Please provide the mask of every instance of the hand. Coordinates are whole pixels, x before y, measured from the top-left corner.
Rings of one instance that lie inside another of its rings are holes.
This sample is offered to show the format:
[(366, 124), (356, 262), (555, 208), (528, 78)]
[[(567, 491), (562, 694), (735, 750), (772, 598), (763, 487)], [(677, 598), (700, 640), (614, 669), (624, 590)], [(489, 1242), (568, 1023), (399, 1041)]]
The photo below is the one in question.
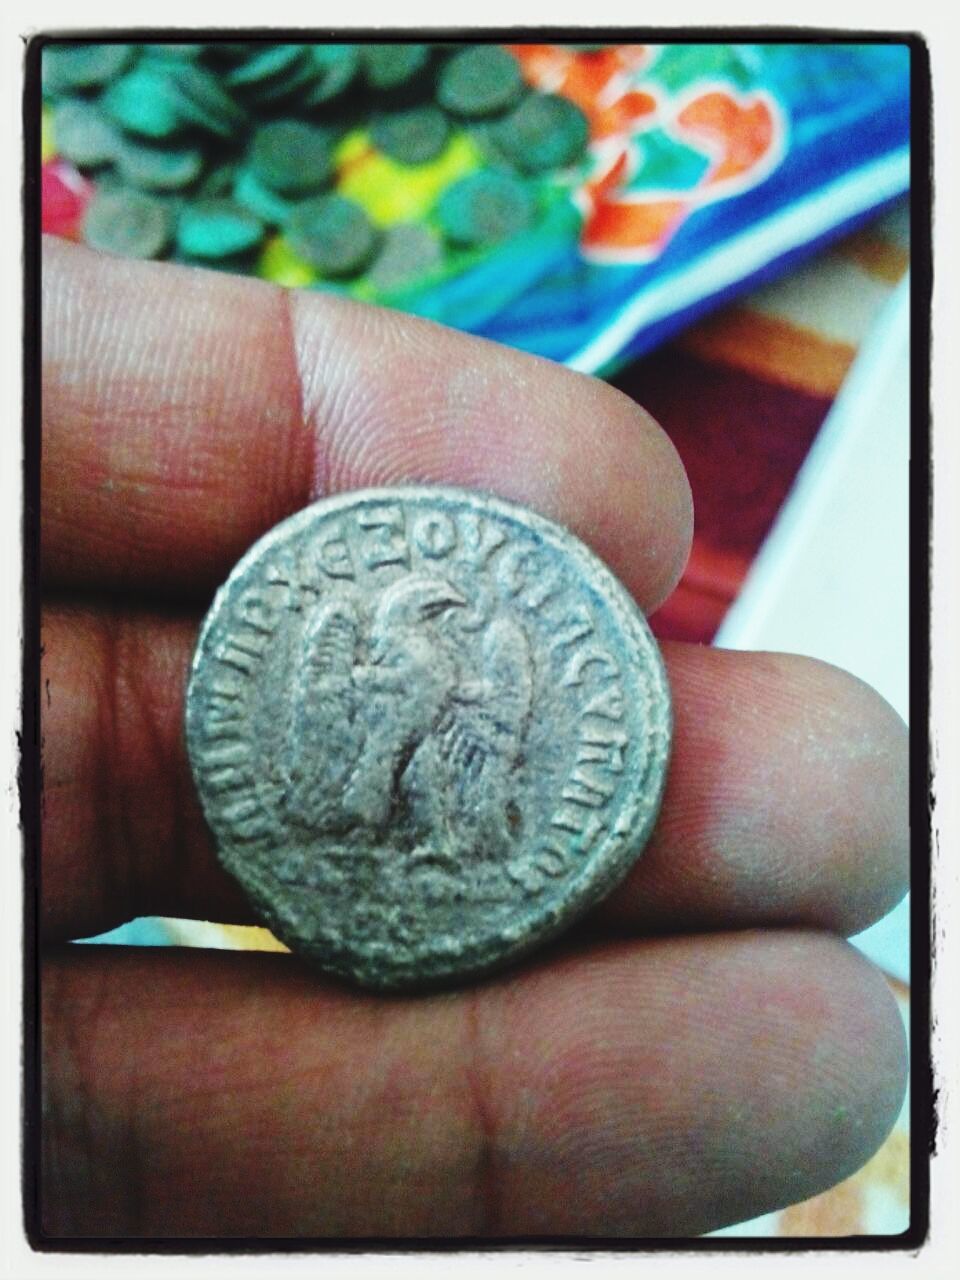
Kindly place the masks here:
[(645, 412), (602, 382), (393, 312), (207, 272), (114, 260), (53, 240), (44, 246), (42, 487), (44, 816), (41, 884), (43, 1041), (42, 1226), (48, 1236), (633, 1236), (698, 1234), (811, 1196), (854, 1171), (884, 1139), (903, 1100), (906, 1052), (898, 1014), (881, 975), (841, 939), (885, 913), (905, 892), (908, 842), (905, 727), (878, 695), (838, 669), (797, 657), (664, 645), (675, 700), (676, 746), (656, 836), (626, 882), (565, 941), (507, 973), (448, 994), (397, 998), (350, 991), (286, 955), (62, 946), (143, 913), (250, 922), (246, 901), (218, 864), (192, 788), (182, 743), (183, 686), (197, 626), (213, 590), (259, 534), (314, 497), (343, 489), (418, 480), (484, 487), (548, 514), (595, 547), (648, 612), (668, 595), (686, 560), (692, 523), (689, 489), (673, 447)]

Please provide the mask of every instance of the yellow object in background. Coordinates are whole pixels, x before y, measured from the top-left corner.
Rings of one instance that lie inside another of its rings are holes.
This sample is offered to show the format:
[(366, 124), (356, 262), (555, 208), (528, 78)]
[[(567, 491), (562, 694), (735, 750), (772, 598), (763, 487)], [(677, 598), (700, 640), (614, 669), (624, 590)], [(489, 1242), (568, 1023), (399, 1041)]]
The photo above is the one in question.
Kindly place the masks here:
[(288, 948), (265, 927), (256, 926), (223, 925), (201, 921), (183, 920), (176, 918), (158, 917), (167, 934), (170, 945), (200, 947), (219, 950), (289, 952)]
[(463, 132), (455, 134), (438, 158), (424, 165), (411, 166), (396, 162), (373, 147), (367, 134), (356, 132), (344, 139), (335, 157), (339, 172), (337, 191), (360, 204), (375, 224), (385, 227), (400, 222), (418, 221), (429, 214), (440, 195), (449, 185), (482, 165), (482, 156), (474, 142)]
[(333, 158), (337, 172), (352, 165), (365, 156), (372, 148), (368, 132), (361, 129), (353, 129), (345, 134), (334, 149)]
[[(358, 202), (376, 225), (386, 227), (405, 222), (416, 222), (429, 215), (441, 193), (454, 181), (482, 166), (482, 156), (473, 141), (462, 132), (454, 136), (437, 159), (427, 164), (415, 166), (404, 165), (394, 161), (374, 148), (366, 131), (355, 130), (344, 137), (334, 154), (338, 174), (336, 193)], [(257, 274), (262, 278), (287, 287), (304, 287), (316, 283), (320, 277), (311, 265), (297, 255), (281, 235), (275, 235), (266, 241), (257, 263)]]
[(41, 115), (41, 162), (45, 163), (56, 155), (56, 151), (53, 134), (52, 113), (49, 108), (43, 107)]
[(314, 283), (318, 278), (315, 270), (306, 262), (295, 254), (287, 242), (280, 236), (272, 236), (266, 243), (257, 264), (257, 273), (263, 278), (272, 282), (289, 287), (303, 287)]

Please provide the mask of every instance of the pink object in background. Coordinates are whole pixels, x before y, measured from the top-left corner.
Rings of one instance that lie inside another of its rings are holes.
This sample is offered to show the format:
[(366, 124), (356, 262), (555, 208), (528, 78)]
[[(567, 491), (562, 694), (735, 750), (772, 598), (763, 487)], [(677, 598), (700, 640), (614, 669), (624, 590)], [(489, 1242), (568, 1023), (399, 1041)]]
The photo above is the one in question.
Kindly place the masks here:
[(94, 190), (93, 184), (79, 174), (74, 167), (59, 159), (52, 159), (43, 165), (41, 171), (41, 203), (43, 232), (55, 234), (72, 239), (79, 239), (81, 219)]

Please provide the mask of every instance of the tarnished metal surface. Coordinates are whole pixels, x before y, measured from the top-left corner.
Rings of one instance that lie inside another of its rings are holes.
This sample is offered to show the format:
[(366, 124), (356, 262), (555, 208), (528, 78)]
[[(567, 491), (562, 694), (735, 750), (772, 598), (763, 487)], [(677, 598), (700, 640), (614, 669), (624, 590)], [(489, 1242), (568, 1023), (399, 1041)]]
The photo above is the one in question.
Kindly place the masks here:
[(642, 849), (656, 817), (666, 772), (671, 726), (670, 696), (660, 655), (642, 615), (608, 569), (569, 532), (517, 506), (473, 492), (428, 487), (358, 491), (317, 503), (277, 526), (248, 552), (218, 594), (201, 631), (187, 694), (187, 740), (194, 776), (224, 864), (243, 886), (263, 919), (291, 948), (328, 969), (374, 987), (427, 986), (493, 969), (559, 931), (622, 878)]

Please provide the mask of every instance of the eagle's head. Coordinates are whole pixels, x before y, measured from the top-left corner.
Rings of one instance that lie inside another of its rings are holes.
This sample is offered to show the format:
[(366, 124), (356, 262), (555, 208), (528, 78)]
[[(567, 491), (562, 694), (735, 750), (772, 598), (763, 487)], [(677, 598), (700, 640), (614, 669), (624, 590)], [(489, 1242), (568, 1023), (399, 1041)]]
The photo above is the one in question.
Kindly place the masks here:
[(369, 663), (364, 681), (372, 692), (406, 693), (413, 697), (443, 685), (448, 687), (455, 678), (455, 660), (451, 648), (438, 639), (430, 623), (451, 609), (466, 606), (467, 600), (444, 579), (423, 574), (414, 574), (398, 580), (385, 590), (374, 614), (369, 635)]

